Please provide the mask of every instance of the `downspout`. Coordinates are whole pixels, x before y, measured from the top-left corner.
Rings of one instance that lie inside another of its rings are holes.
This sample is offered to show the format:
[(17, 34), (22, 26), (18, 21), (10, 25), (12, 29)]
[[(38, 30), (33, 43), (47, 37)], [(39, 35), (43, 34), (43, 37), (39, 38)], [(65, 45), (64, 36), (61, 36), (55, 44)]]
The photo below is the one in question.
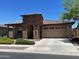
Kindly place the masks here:
[(79, 20), (77, 20), (78, 22), (77, 28), (79, 29)]

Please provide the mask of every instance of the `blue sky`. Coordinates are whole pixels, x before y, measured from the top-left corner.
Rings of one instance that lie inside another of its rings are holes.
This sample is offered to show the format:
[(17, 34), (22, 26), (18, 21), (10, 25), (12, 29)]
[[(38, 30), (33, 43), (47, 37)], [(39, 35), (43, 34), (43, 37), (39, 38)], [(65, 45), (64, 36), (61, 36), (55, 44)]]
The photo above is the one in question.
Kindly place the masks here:
[(0, 24), (3, 24), (15, 22), (22, 20), (22, 17), (20, 15), (26, 14), (37, 13), (41, 13), (43, 15), (44, 19), (55, 20), (60, 20), (60, 17), (61, 15), (64, 11), (62, 4), (62, 0), (0, 0)]

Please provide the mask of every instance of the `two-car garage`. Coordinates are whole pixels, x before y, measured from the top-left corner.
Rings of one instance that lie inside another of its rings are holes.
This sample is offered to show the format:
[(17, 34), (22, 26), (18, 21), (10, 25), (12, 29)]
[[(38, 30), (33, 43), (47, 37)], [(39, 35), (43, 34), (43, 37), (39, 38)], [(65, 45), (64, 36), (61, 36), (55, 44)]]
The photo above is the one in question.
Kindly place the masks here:
[(55, 38), (59, 37), (57, 38), (62, 37), (67, 37), (67, 33), (65, 27), (61, 26), (44, 26), (42, 29), (42, 37), (45, 38), (54, 38), (57, 37)]

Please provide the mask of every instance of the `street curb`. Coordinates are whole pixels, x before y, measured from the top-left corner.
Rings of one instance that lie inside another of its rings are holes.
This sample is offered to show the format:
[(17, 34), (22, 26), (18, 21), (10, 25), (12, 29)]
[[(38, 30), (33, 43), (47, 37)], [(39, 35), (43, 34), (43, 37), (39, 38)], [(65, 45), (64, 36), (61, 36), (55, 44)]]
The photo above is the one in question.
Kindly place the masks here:
[(3, 49), (0, 49), (0, 52), (4, 52), (17, 53), (27, 53), (40, 54), (46, 54), (55, 55), (59, 55), (72, 56), (79, 56), (79, 53), (68, 52), (62, 53), (64, 52), (40, 52), (36, 51), (38, 52), (29, 51), (25, 50), (27, 51), (23, 50), (17, 50), (5, 49), (7, 50)]
[(35, 45), (33, 45), (0, 45), (0, 47), (31, 47)]

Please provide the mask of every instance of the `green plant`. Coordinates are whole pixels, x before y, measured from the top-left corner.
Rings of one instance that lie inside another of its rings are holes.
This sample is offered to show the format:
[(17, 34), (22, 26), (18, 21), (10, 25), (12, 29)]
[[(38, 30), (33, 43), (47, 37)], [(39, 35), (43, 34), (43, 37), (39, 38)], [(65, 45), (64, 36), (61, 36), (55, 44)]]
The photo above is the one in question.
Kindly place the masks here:
[(21, 44), (28, 45), (32, 45), (36, 43), (34, 41), (30, 41), (21, 39), (17, 39), (16, 42), (16, 44)]
[(5, 37), (0, 37), (0, 44), (12, 44), (13, 43), (13, 39), (12, 39)]
[(66, 20), (70, 20), (68, 21), (73, 20), (74, 20), (78, 21), (78, 25), (79, 25), (79, 0), (62, 0), (63, 4), (62, 4), (64, 8), (64, 12), (65, 11), (62, 16), (61, 18), (64, 20), (62, 21)]

